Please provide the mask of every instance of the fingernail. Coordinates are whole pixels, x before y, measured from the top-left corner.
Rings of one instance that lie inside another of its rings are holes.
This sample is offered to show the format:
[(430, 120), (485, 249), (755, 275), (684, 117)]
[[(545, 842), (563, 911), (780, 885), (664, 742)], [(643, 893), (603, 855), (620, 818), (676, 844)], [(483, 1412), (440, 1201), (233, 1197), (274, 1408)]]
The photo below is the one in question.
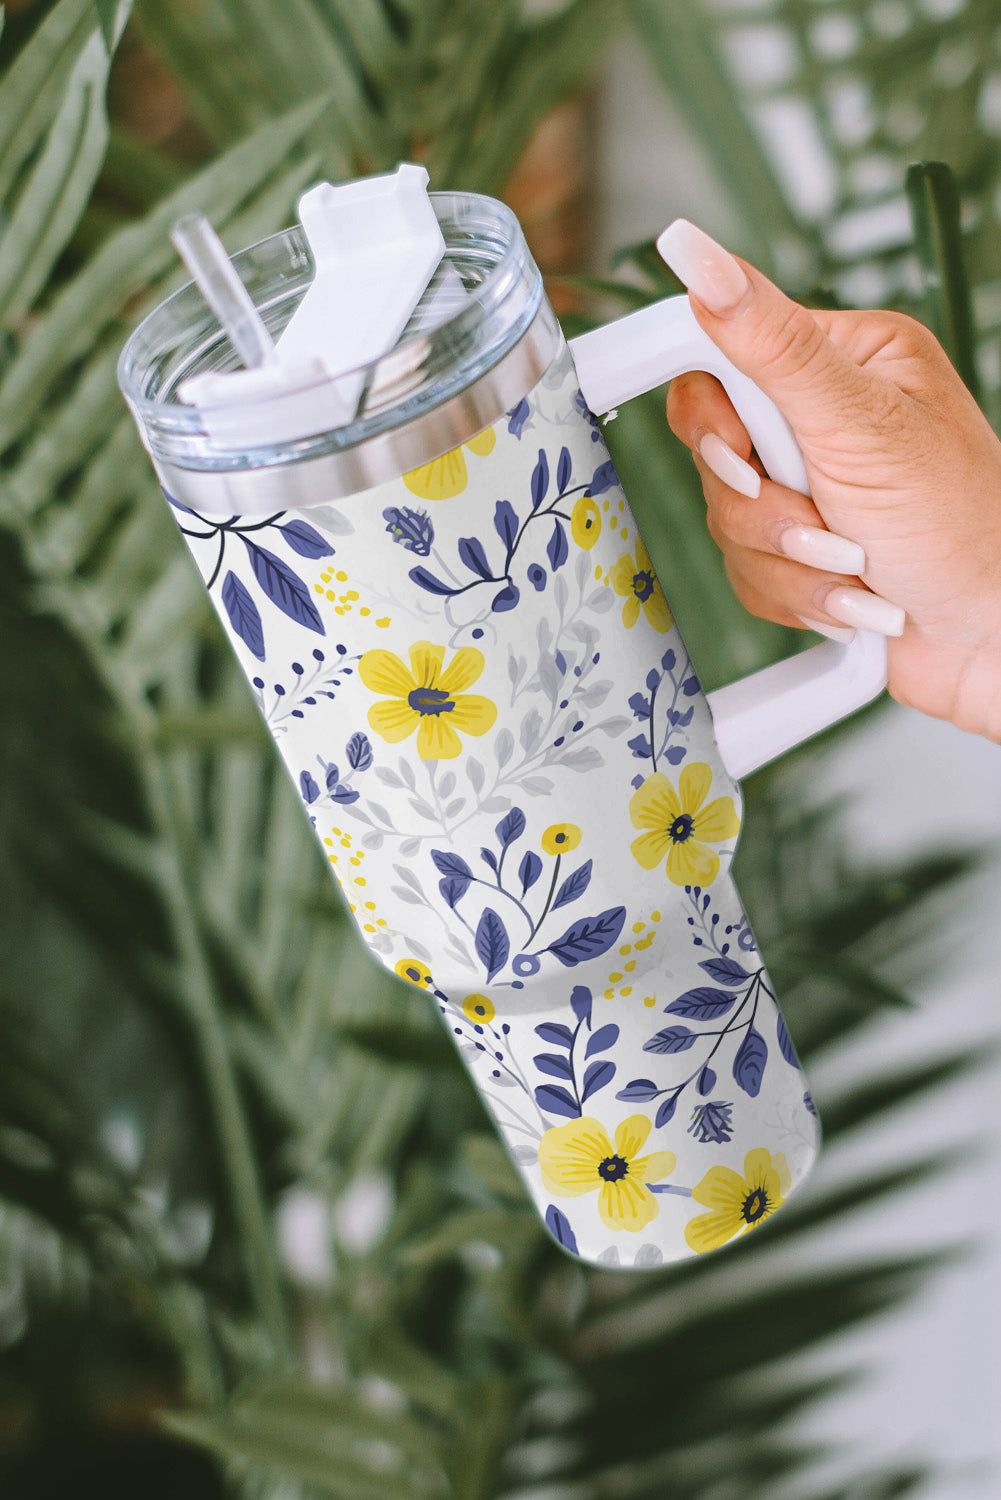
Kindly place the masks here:
[(877, 595), (859, 588), (837, 587), (828, 591), (821, 590), (816, 597), (819, 607), (843, 623), (889, 636), (900, 636), (903, 632), (906, 617), (904, 610)]
[(791, 559), (809, 566), (857, 576), (864, 570), (866, 562), (864, 549), (858, 544), (818, 527), (787, 523), (779, 527), (775, 540), (779, 550)]
[(835, 626), (806, 617), (797, 615), (797, 619), (810, 630), (837, 642), (847, 644), (855, 638), (855, 629)]
[(705, 432), (697, 439), (697, 450), (711, 471), (734, 490), (754, 500), (760, 495), (761, 480), (754, 468), (740, 457), (721, 437), (711, 432)]
[(684, 219), (677, 219), (662, 232), (656, 242), (658, 253), (693, 295), (714, 313), (723, 314), (735, 308), (749, 288), (748, 278), (732, 255), (695, 225)]

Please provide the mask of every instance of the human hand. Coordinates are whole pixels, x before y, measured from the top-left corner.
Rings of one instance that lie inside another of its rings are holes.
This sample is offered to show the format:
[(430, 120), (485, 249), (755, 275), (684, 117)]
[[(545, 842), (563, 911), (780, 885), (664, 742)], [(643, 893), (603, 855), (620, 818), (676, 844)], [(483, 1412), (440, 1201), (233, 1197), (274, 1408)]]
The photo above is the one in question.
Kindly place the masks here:
[(666, 410), (671, 428), (693, 451), (706, 495), (709, 529), (723, 553), (729, 578), (744, 607), (763, 618), (848, 639), (847, 625), (887, 634), (889, 691), (899, 701), (1001, 743), (1001, 444), (935, 338), (918, 322), (896, 312), (810, 311), (791, 301), (757, 270), (732, 256), (694, 226), (680, 219), (661, 234), (658, 250), (689, 290), (694, 316), (716, 345), (775, 402), (790, 424), (802, 451), (812, 491), (812, 500), (764, 478), (748, 436), (719, 382), (702, 372), (677, 377), (671, 384)]

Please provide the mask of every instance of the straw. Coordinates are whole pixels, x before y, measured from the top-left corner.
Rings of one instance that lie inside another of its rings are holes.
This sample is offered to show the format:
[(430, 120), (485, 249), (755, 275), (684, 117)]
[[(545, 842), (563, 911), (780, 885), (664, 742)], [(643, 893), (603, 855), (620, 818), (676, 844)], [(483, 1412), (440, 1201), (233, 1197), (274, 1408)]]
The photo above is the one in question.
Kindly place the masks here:
[(247, 368), (256, 368), (275, 359), (275, 345), (261, 317), (230, 260), (218, 236), (203, 213), (191, 213), (178, 219), (171, 230), (171, 239), (181, 259)]

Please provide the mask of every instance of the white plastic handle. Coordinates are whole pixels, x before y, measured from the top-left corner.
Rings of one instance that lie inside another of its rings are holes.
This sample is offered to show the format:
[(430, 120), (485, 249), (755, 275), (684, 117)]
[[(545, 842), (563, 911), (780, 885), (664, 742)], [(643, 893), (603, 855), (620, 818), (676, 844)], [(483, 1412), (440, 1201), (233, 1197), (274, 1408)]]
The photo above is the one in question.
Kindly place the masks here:
[[(583, 396), (591, 410), (601, 416), (628, 400), (691, 370), (703, 370), (717, 377), (724, 386), (771, 478), (806, 495), (810, 493), (803, 460), (790, 427), (772, 401), (725, 357), (696, 323), (686, 295), (667, 299), (571, 340), (570, 345)], [(859, 630), (848, 646), (828, 641), (708, 694), (719, 751), (729, 774), (737, 780), (865, 705), (885, 689), (887, 678), (885, 637)]]

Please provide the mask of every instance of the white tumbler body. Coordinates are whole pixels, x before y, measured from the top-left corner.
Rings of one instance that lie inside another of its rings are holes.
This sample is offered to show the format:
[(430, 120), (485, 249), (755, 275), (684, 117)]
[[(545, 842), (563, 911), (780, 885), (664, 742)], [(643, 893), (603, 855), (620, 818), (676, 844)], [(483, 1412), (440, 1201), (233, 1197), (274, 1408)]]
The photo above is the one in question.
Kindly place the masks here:
[(376, 959), (433, 997), (551, 1233), (569, 1251), (603, 1264), (649, 1266), (718, 1248), (768, 1218), (805, 1176), (818, 1148), (818, 1126), (812, 1102), (729, 872), (740, 820), (740, 794), (718, 757), (708, 706), (593, 417), (580, 394), (570, 354), (563, 342), (540, 380), (492, 424), (402, 475), (353, 493), (296, 507), (295, 464), (288, 466), (290, 506), (267, 514), (229, 515), (168, 497), (362, 937)]

